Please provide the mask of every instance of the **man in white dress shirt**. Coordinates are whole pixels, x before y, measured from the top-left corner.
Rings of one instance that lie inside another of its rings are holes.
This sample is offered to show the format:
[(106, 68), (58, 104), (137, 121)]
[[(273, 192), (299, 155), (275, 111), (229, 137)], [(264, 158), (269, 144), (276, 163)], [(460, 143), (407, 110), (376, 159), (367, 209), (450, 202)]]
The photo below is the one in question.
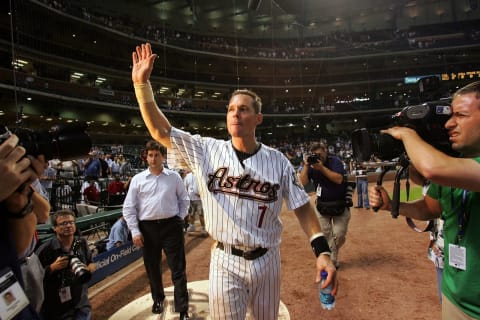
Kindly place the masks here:
[(167, 149), (155, 141), (149, 141), (146, 146), (148, 168), (132, 178), (123, 208), (123, 215), (132, 234), (132, 239), (136, 247), (143, 247), (143, 253), (144, 263), (149, 280), (153, 301), (152, 312), (158, 314), (162, 313), (164, 309), (163, 303), (165, 296), (162, 282), (161, 261), (163, 249), (171, 272), (174, 285), (174, 297), (175, 311), (180, 313), (180, 320), (188, 319), (188, 297), (186, 273), (186, 264), (184, 244), (183, 227), (189, 204), (189, 200), (184, 183), (178, 173), (163, 166)]

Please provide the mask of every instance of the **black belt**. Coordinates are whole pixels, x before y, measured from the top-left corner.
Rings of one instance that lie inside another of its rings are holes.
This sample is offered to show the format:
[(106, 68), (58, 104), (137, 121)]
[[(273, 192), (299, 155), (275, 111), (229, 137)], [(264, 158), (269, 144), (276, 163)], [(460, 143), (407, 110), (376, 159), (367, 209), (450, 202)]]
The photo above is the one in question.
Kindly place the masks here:
[(156, 223), (156, 224), (168, 222), (175, 219), (179, 218), (182, 219), (178, 216), (177, 215), (167, 218), (160, 219), (148, 220), (140, 220), (140, 222), (151, 223)]
[[(254, 260), (264, 255), (268, 250), (269, 249), (260, 247), (250, 251), (244, 251), (231, 246), (231, 252), (232, 254), (237, 256), (242, 257), (247, 260)], [(217, 243), (217, 248), (218, 248), (225, 251), (224, 249), (224, 245), (221, 241)]]

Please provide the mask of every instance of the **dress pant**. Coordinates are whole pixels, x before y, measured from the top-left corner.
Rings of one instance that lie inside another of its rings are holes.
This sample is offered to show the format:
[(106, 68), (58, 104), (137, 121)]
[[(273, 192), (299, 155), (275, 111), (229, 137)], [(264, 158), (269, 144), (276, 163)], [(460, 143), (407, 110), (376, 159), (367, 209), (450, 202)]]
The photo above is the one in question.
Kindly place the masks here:
[(143, 255), (144, 263), (149, 280), (153, 300), (163, 301), (165, 297), (162, 280), (161, 260), (162, 256), (162, 250), (165, 252), (167, 263), (171, 271), (172, 281), (174, 284), (174, 296), (175, 312), (186, 312), (188, 309), (188, 297), (186, 273), (186, 263), (183, 232), (184, 222), (178, 215), (171, 218), (155, 220), (144, 220), (139, 222), (139, 227), (144, 239)]

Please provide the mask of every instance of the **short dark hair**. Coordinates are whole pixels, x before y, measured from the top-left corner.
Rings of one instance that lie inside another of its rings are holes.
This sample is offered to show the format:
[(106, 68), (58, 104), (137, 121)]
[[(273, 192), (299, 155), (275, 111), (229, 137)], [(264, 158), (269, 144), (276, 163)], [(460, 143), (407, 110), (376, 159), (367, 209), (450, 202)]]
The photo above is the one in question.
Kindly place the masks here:
[(251, 97), (253, 101), (253, 107), (255, 111), (256, 114), (261, 113), (262, 103), (261, 98), (254, 92), (250, 90), (246, 89), (238, 89), (233, 92), (230, 98), (230, 101), (234, 96), (239, 95), (247, 95)]
[(476, 82), (471, 83), (459, 89), (454, 93), (453, 98), (455, 98), (460, 95), (472, 93), (475, 93), (477, 98), (480, 98), (480, 81), (476, 81)]
[(167, 154), (167, 150), (166, 147), (165, 147), (158, 142), (154, 140), (151, 140), (147, 142), (146, 147), (146, 151), (154, 150), (158, 151), (163, 155), (165, 156)]
[(321, 143), (316, 143), (312, 144), (310, 148), (310, 152), (314, 152), (316, 150), (321, 149), (328, 150), (325, 144), (320, 142)]
[(54, 213), (52, 221), (53, 226), (57, 226), (57, 219), (60, 217), (68, 216), (72, 216), (75, 220), (76, 217), (74, 212), (70, 210), (66, 209), (61, 209), (63, 210), (59, 210)]

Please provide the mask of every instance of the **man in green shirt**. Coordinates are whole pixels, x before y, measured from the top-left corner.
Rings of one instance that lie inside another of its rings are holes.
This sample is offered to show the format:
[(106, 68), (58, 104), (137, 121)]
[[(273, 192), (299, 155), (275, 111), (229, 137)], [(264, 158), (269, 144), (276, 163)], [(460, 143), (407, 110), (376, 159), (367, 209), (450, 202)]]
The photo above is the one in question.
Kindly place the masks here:
[[(419, 220), (428, 220), (441, 217), (444, 221), (445, 258), (442, 288), (442, 320), (459, 319), (480, 319), (480, 80), (460, 89), (454, 94), (452, 102), (452, 116), (445, 124), (452, 148), (461, 154), (462, 158), (452, 157), (441, 152), (427, 143), (412, 129), (405, 127), (395, 127), (382, 131), (403, 142), (406, 151), (412, 164), (424, 177), (432, 182), (428, 192), (422, 200), (406, 203), (400, 203), (399, 214)], [(387, 210), (391, 210), (391, 201), (384, 187), (376, 186), (370, 189), (369, 197), (371, 206)]]

